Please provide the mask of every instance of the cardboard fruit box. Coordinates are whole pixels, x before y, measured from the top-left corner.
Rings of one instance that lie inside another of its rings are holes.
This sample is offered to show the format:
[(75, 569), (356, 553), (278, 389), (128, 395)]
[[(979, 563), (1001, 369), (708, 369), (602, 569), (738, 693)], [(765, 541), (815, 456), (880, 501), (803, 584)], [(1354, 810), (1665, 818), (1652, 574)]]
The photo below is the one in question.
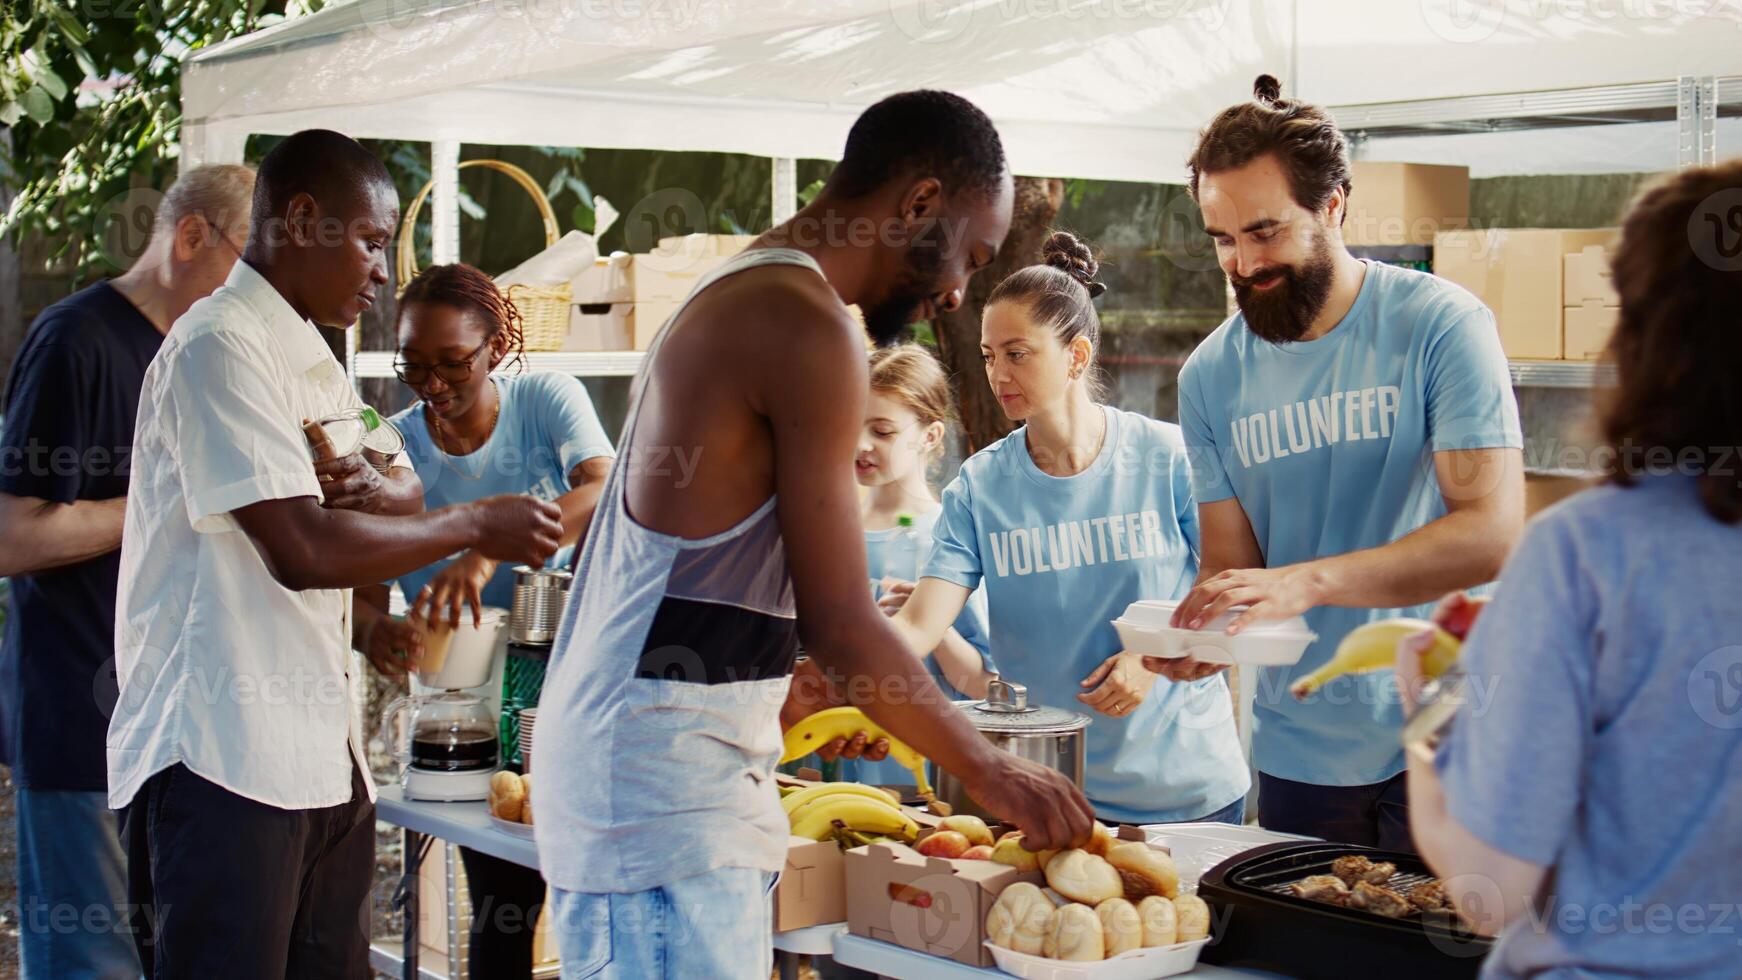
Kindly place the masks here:
[[(985, 945), (985, 923), (994, 903), (1006, 887), (1020, 880), (1046, 886), (1042, 872), (1024, 872), (994, 861), (927, 857), (904, 845), (878, 844), (846, 851), (845, 860), (848, 929), (851, 934), (889, 943), (975, 967), (995, 967), (994, 959)], [(1120, 827), (1116, 834), (1118, 840), (1149, 843), (1143, 832), (1135, 827)], [(1010, 828), (1001, 825), (992, 827), (995, 839)], [(920, 834), (921, 840), (936, 830), (928, 829)], [(1166, 854), (1166, 847), (1148, 845)]]
[[(779, 932), (844, 921), (847, 917), (843, 850), (834, 840), (816, 841), (794, 835), (790, 837), (784, 866), (774, 892), (774, 931)], [(910, 807), (903, 807), (905, 811), (924, 827), (934, 826), (938, 818)], [(777, 785), (803, 787), (815, 785), (814, 781), (777, 776)]]

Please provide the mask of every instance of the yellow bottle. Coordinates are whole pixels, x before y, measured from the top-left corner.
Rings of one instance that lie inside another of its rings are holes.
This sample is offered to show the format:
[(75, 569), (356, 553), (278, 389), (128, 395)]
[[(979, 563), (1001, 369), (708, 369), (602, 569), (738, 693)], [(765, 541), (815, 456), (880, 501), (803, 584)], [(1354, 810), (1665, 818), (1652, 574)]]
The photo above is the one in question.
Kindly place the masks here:
[(1350, 632), (1339, 644), (1331, 660), (1316, 670), (1298, 679), (1289, 689), (1295, 698), (1304, 699), (1332, 679), (1342, 675), (1394, 668), (1397, 644), (1407, 637), (1426, 630), (1435, 633), (1434, 642), (1422, 659), (1423, 677), (1434, 678), (1443, 675), (1458, 659), (1462, 641), (1451, 633), (1429, 621), (1410, 618), (1397, 618), (1366, 624)]

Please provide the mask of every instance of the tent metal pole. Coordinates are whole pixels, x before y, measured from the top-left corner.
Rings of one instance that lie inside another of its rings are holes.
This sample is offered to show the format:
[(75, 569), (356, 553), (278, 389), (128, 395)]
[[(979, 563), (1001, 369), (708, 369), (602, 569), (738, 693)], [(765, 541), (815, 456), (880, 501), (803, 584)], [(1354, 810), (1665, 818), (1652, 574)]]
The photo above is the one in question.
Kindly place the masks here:
[(773, 159), (772, 194), (772, 225), (778, 225), (792, 217), (797, 211), (796, 162), (795, 158), (778, 157)]
[(435, 264), (447, 264), (459, 261), (459, 191), (458, 172), (460, 145), (458, 140), (439, 140), (431, 142), (431, 172), (434, 185), (432, 196), (432, 259)]
[(1686, 169), (1691, 167), (1715, 165), (1717, 161), (1716, 138), (1716, 113), (1718, 98), (1716, 78), (1712, 76), (1680, 76), (1677, 86), (1678, 169)]

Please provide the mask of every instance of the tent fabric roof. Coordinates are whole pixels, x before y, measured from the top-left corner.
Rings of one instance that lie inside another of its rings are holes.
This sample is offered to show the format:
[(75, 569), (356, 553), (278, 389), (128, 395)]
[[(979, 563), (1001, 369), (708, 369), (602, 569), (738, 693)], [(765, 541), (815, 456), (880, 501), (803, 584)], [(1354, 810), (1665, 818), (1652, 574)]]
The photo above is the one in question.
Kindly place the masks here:
[[(1414, 0), (594, 0), (352, 0), (196, 53), (184, 69), (183, 102), (190, 140), (239, 149), (241, 136), (325, 125), (357, 136), (484, 143), (727, 151), (779, 157), (836, 158), (856, 114), (886, 94), (918, 87), (948, 88), (974, 100), (996, 120), (1018, 173), (1177, 182), (1196, 132), (1218, 109), (1249, 95), (1252, 77), (1264, 70), (1280, 76), (1291, 93), (1329, 106), (1742, 73), (1742, 10), (1714, 0)], [(1584, 136), (1534, 140), (1538, 169), (1616, 169), (1647, 126), (1599, 127)], [(1503, 160), (1521, 144), (1512, 136), (1412, 138), (1411, 158), (1432, 158), (1437, 148)], [(1673, 125), (1660, 154), (1650, 147), (1633, 155), (1674, 165)], [(1619, 141), (1606, 130), (1635, 131)]]

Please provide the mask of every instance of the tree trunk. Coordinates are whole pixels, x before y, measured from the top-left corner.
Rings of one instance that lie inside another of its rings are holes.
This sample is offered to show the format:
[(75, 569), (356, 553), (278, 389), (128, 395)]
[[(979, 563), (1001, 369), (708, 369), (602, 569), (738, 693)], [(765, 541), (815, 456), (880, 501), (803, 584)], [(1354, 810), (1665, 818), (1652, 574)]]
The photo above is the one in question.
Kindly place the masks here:
[(970, 455), (1014, 429), (987, 385), (980, 353), (980, 323), (985, 302), (998, 283), (1021, 267), (1035, 263), (1064, 199), (1064, 182), (1058, 178), (1016, 178), (1012, 226), (995, 262), (972, 277), (960, 309), (934, 318), (932, 325), (938, 342), (940, 358), (954, 381), (964, 442), (963, 457)]

